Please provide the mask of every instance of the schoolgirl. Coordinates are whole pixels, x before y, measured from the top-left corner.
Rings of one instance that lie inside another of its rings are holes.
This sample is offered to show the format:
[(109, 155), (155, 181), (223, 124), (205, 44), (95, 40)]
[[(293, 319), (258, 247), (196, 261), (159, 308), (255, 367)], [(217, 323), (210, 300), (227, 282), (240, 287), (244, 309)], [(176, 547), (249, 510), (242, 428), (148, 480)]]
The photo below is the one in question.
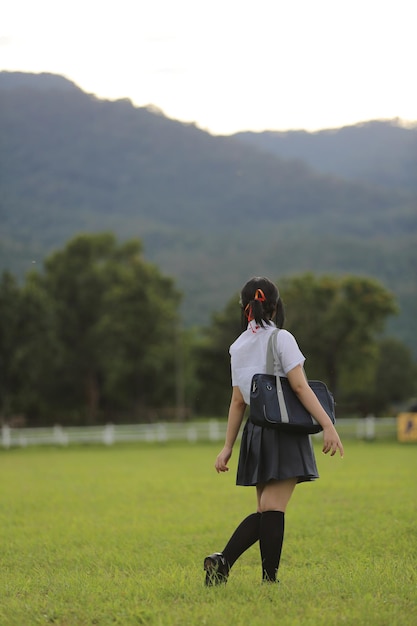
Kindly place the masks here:
[[(230, 570), (236, 561), (250, 546), (259, 541), (262, 569), (262, 582), (276, 582), (284, 535), (285, 511), (297, 483), (317, 479), (318, 475), (312, 444), (309, 435), (287, 433), (254, 425), (248, 418), (243, 430), (238, 464), (236, 485), (256, 486), (257, 510), (244, 519), (236, 529), (222, 551), (207, 556), (204, 561), (205, 585), (210, 586), (227, 582)], [(283, 307), (276, 285), (265, 277), (256, 277), (247, 282), (241, 292), (242, 319), (246, 328), (230, 348), (231, 362), (232, 392), (224, 447), (216, 458), (215, 468), (218, 473), (227, 472), (234, 444), (240, 429), (246, 408), (250, 401), (250, 388), (253, 374), (265, 372), (267, 347), (270, 334), (277, 326), (281, 328), (284, 321)], [(323, 428), (323, 453), (333, 455), (338, 451), (343, 457), (343, 447), (336, 429), (309, 386), (303, 368), (305, 359), (293, 335), (283, 328), (277, 335), (276, 341), (280, 362), (275, 364), (275, 374), (287, 377), (292, 388), (306, 408)]]

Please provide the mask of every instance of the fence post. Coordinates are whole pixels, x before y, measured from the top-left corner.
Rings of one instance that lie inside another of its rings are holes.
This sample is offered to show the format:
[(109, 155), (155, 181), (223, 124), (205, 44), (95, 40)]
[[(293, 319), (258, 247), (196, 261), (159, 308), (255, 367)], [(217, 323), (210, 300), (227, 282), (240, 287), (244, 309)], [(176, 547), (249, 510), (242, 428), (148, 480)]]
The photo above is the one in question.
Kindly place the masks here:
[(365, 438), (368, 440), (374, 440), (375, 438), (375, 417), (372, 413), (365, 418)]
[(365, 417), (358, 420), (357, 431), (357, 438), (366, 440), (371, 441), (375, 439), (376, 432), (375, 421), (375, 416), (372, 414), (370, 414)]
[(1, 433), (2, 445), (5, 448), (10, 448), (11, 444), (11, 431), (10, 427), (6, 424), (4, 424), (1, 429)]
[(115, 441), (115, 429), (113, 424), (109, 423), (105, 425), (103, 433), (103, 443), (106, 445), (113, 445)]
[(157, 428), (157, 438), (158, 442), (165, 442), (169, 439), (168, 438), (167, 430), (165, 425), (161, 423), (158, 423)]
[(68, 436), (64, 431), (63, 427), (59, 424), (55, 424), (53, 428), (53, 438), (56, 444), (64, 446), (68, 445)]

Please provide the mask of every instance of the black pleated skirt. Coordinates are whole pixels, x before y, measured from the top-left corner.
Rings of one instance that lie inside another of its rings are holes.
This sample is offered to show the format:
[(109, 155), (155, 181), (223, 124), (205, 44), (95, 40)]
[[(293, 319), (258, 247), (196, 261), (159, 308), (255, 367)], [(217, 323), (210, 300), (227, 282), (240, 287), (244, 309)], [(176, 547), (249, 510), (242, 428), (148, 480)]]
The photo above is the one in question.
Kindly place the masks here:
[(297, 434), (285, 432), (275, 429), (260, 427), (247, 420), (242, 435), (237, 473), (236, 484), (242, 486), (253, 486), (273, 480), (282, 480), (297, 477), (298, 482), (311, 481), (319, 477), (317, 469), (313, 447), (309, 435)]

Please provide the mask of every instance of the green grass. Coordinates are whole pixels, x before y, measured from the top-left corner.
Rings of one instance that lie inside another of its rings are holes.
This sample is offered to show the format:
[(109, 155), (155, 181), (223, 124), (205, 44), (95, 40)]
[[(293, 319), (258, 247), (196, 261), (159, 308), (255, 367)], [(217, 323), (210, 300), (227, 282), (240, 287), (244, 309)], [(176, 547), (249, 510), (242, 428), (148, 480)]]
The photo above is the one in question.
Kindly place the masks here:
[(368, 625), (417, 625), (417, 448), (409, 444), (348, 442), (345, 459), (324, 457), (316, 447), (321, 480), (298, 486), (287, 511), (285, 540), (278, 585), (262, 586), (258, 546), (251, 548), (234, 567), (227, 586), (207, 589), (203, 584), (202, 560), (207, 553), (221, 549), (239, 521), (254, 509), (254, 489), (234, 487), (237, 450), (229, 474), (218, 476), (212, 468), (219, 445), (123, 445), (112, 448), (99, 447), (14, 449), (0, 452), (0, 516), (1, 528), (0, 597), (0, 626), (54, 624), (59, 626), (152, 624), (160, 626), (218, 624), (258, 626), (335, 624)]

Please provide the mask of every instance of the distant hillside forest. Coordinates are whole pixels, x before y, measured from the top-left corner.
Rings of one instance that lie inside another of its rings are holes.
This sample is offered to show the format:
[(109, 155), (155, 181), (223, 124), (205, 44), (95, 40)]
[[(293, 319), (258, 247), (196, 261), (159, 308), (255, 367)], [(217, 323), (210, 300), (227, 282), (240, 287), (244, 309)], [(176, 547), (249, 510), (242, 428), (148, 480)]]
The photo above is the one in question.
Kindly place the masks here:
[(79, 232), (113, 231), (120, 239), (139, 238), (144, 244), (145, 257), (173, 277), (183, 294), (183, 319), (186, 326), (204, 326), (252, 274), (286, 278), (302, 272), (367, 275), (381, 281), (395, 296), (402, 311), (388, 329), (417, 353), (417, 126), (404, 127), (399, 120), (373, 121), (352, 127), (318, 132), (242, 133), (229, 137), (215, 137), (194, 126), (169, 119), (154, 107), (137, 108), (127, 99), (109, 102), (86, 93), (60, 75), (1, 72), (0, 77), (0, 186), (0, 267), (21, 276)]

